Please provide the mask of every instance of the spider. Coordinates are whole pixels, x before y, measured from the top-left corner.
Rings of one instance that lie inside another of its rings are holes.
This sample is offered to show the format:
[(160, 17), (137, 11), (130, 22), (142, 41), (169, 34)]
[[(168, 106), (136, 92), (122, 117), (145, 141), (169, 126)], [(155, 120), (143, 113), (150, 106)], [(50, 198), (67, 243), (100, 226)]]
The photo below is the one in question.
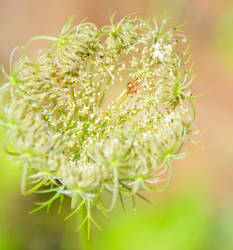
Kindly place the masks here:
[(127, 94), (136, 94), (140, 84), (139, 83), (137, 78), (135, 79), (129, 80), (127, 84)]

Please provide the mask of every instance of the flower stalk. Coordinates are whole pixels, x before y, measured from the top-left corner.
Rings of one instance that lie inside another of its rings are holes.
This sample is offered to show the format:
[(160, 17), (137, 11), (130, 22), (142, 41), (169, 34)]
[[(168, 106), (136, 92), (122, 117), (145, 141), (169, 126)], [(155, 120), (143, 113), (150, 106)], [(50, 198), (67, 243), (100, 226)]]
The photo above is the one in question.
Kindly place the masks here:
[[(91, 247), (90, 235), (88, 235), (87, 224), (85, 224), (80, 230), (80, 241), (82, 248), (82, 250), (89, 250), (93, 249)], [(80, 222), (84, 221), (87, 215), (87, 210), (83, 207), (78, 214), (78, 219), (79, 217)]]

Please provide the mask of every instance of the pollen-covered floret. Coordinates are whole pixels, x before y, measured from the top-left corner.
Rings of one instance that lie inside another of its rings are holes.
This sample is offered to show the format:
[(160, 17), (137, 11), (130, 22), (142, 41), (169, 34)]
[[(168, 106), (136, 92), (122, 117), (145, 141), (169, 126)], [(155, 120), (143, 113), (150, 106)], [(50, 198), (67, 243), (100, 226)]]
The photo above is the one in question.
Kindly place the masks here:
[[(5, 115), (1, 122), (6, 128), (5, 150), (23, 165), (22, 189), (26, 194), (35, 191), (45, 185), (49, 191), (56, 191), (55, 196), (46, 205), (64, 195), (72, 196), (72, 208), (76, 208), (80, 202), (88, 209), (95, 205), (105, 212), (112, 210), (119, 195), (141, 196), (140, 190), (160, 190), (166, 187), (173, 159), (181, 159), (184, 155), (181, 151), (185, 142), (193, 131), (191, 126), (194, 119), (194, 109), (192, 103), (192, 79), (184, 36), (179, 27), (164, 30), (165, 19), (160, 26), (155, 19), (145, 20), (136, 16), (126, 16), (116, 24), (111, 17), (111, 24), (100, 28), (92, 23), (82, 23), (74, 27), (68, 21), (56, 37), (37, 37), (51, 40), (50, 45), (33, 56), (29, 55), (29, 44), (38, 38), (31, 39), (24, 48), (20, 48), (23, 54), (12, 66), (14, 50), (11, 56), (10, 75), (5, 74), (6, 82), (1, 88), (0, 97), (1, 107)], [(111, 85), (117, 85), (122, 89), (122, 81), (125, 81), (125, 87), (120, 97), (109, 102), (109, 90)], [(108, 209), (103, 206), (101, 198), (106, 191), (112, 193), (112, 203)], [(24, 190), (27, 182), (35, 186), (29, 191)]]

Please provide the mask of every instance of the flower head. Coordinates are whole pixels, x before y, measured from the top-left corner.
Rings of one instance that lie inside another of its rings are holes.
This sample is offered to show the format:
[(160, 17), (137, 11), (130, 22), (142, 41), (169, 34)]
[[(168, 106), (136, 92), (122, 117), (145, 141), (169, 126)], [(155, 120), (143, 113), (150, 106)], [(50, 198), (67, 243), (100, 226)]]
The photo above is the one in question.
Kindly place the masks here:
[[(65, 195), (72, 197), (72, 208), (79, 208), (80, 204), (89, 209), (95, 204), (104, 211), (109, 210), (102, 205), (101, 197), (104, 192), (112, 193), (112, 202), (109, 211), (113, 209), (118, 196), (124, 194), (134, 196), (141, 190), (160, 190), (167, 184), (163, 180), (171, 169), (173, 159), (182, 158), (181, 148), (192, 131), (191, 125), (194, 119), (194, 109), (192, 103), (192, 77), (186, 55), (185, 37), (178, 27), (165, 30), (154, 19), (146, 20), (136, 16), (126, 16), (116, 24), (111, 20), (111, 24), (100, 28), (92, 23), (82, 23), (74, 27), (68, 21), (56, 37), (39, 37), (31, 39), (22, 49), (23, 55), (10, 68), (10, 74), (6, 75), (6, 83), (1, 87), (0, 100), (5, 115), (2, 121), (6, 128), (6, 149), (23, 167), (22, 190), (27, 193), (38, 190), (42, 186), (46, 186), (48, 191), (55, 191), (55, 195), (43, 206), (49, 205), (54, 200)], [(41, 38), (51, 40), (50, 45), (32, 57), (29, 52), (30, 42)], [(119, 98), (106, 103), (106, 96), (109, 96), (110, 85), (122, 86), (122, 81), (125, 85)], [(31, 190), (25, 191), (25, 179), (34, 185)], [(126, 83), (123, 79), (123, 75), (127, 77)], [(8, 149), (9, 144), (13, 150)]]

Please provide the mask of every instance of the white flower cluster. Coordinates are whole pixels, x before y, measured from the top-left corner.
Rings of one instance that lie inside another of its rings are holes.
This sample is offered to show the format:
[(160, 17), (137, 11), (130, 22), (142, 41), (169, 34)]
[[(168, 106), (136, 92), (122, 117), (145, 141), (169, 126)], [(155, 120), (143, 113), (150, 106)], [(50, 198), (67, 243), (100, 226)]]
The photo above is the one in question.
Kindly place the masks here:
[(153, 46), (152, 44), (152, 50), (153, 50), (152, 54), (154, 58), (158, 58), (161, 62), (164, 62), (165, 59), (170, 57), (172, 52), (173, 51), (172, 46), (171, 44), (163, 44), (162, 41), (160, 41), (156, 42)]
[[(160, 190), (166, 186), (167, 172), (171, 171), (172, 159), (179, 159), (184, 155), (179, 152), (192, 131), (191, 127), (194, 117), (191, 86), (192, 78), (186, 55), (186, 48), (182, 41), (183, 35), (178, 28), (163, 30), (155, 20), (145, 20), (139, 17), (127, 16), (115, 24), (111, 18), (111, 24), (98, 29), (93, 23), (81, 23), (73, 28), (69, 21), (60, 31), (57, 37), (37, 37), (51, 40), (49, 47), (38, 52), (36, 56), (30, 56), (28, 45), (37, 38), (31, 39), (23, 50), (23, 55), (10, 67), (11, 71), (9, 75), (5, 74), (6, 82), (1, 88), (0, 96), (1, 106), (6, 116), (1, 123), (7, 128), (5, 148), (7, 152), (23, 165), (23, 173), (22, 188), (28, 179), (35, 185), (27, 193), (35, 191), (42, 187), (47, 187), (47, 191), (56, 191), (55, 196), (45, 205), (49, 205), (55, 199), (64, 195), (72, 196), (72, 207), (77, 208), (81, 202), (88, 209), (96, 204), (103, 212), (109, 211), (102, 204), (101, 197), (106, 192), (112, 193), (112, 204), (109, 210), (113, 209), (118, 196), (126, 195), (142, 197), (139, 190)], [(105, 102), (111, 84), (118, 85), (124, 78), (128, 76), (122, 94), (108, 105)]]

